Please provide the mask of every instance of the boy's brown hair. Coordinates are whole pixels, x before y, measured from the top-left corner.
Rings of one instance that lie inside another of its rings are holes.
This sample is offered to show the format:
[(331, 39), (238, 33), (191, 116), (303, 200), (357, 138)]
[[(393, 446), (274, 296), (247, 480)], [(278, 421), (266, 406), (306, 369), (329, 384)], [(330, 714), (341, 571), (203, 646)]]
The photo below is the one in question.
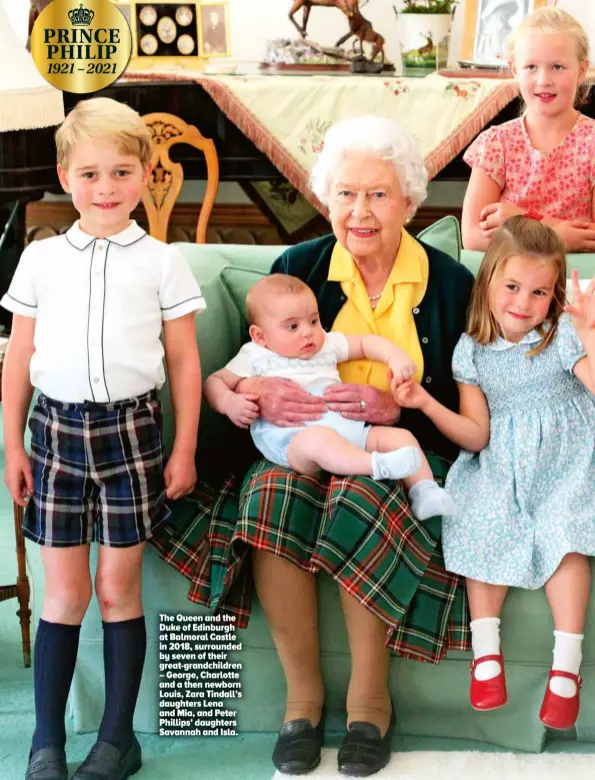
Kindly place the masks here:
[(69, 113), (56, 132), (57, 162), (64, 169), (68, 168), (70, 155), (75, 145), (82, 140), (103, 139), (111, 141), (115, 144), (121, 153), (138, 157), (144, 170), (151, 162), (153, 150), (151, 132), (139, 114), (128, 106), (113, 99), (99, 97), (81, 101)]
[[(566, 261), (564, 244), (556, 232), (539, 221), (521, 216), (515, 216), (508, 219), (503, 226), (494, 236), (483, 258), (472, 293), (467, 331), (479, 344), (484, 345), (494, 342), (501, 333), (490, 306), (491, 287), (497, 274), (501, 272), (507, 260), (513, 256), (519, 256), (533, 260), (538, 263), (553, 265), (556, 270), (553, 296), (545, 322), (536, 328), (542, 339), (538, 346), (526, 354), (530, 356), (537, 355), (547, 347), (554, 339), (559, 319), (563, 312), (566, 299)], [(550, 325), (548, 330), (545, 326), (546, 322)]]
[(313, 294), (311, 288), (299, 278), (285, 274), (277, 273), (266, 276), (254, 284), (248, 292), (246, 299), (246, 312), (247, 320), (249, 325), (257, 324), (258, 315), (262, 313), (262, 307), (266, 306), (266, 302), (269, 298), (287, 294), (296, 295), (307, 291)]

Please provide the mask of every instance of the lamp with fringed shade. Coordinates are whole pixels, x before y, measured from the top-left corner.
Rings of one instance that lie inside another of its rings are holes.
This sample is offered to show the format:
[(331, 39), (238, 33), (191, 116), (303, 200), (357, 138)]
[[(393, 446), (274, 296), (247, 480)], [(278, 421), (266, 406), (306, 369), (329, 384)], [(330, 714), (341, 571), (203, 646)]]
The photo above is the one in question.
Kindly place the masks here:
[[(63, 94), (46, 82), (38, 71), (25, 45), (18, 40), (0, 0), (0, 297), (7, 290), (25, 241), (25, 212), (27, 202), (42, 198), (45, 192), (57, 185), (55, 151), (53, 139), (55, 128), (64, 118)], [(10, 329), (11, 315), (0, 309), (0, 325), (6, 330)]]

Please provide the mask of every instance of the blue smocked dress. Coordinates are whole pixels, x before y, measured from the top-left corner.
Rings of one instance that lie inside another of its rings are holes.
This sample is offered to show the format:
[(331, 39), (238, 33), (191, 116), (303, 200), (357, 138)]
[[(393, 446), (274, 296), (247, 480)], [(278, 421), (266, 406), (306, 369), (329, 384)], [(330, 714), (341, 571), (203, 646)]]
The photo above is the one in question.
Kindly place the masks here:
[(443, 520), (443, 545), (446, 570), (484, 582), (533, 589), (541, 587), (554, 573), (565, 555), (572, 552), (595, 556), (595, 398), (572, 373), (573, 365), (586, 353), (568, 317), (562, 316), (554, 342), (537, 356), (527, 357), (526, 353), (538, 345), (541, 336), (534, 330), (516, 344), (501, 339), (487, 346), (478, 345), (469, 335), (462, 335), (453, 355), (453, 374), (456, 381), (480, 386), (487, 399), (491, 419), (490, 442), (479, 454), (463, 450), (449, 472), (446, 486), (456, 505), (456, 514)]

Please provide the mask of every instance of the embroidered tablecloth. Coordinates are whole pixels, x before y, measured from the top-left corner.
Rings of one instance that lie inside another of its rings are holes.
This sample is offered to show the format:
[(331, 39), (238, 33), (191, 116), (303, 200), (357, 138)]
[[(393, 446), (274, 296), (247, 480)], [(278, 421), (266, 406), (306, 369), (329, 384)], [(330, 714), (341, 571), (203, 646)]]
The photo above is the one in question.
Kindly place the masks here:
[(454, 158), (500, 111), (519, 94), (517, 84), (511, 79), (453, 79), (434, 74), (425, 78), (312, 75), (276, 75), (208, 76), (198, 71), (156, 71), (127, 72), (125, 81), (191, 81), (200, 84), (229, 118), (273, 163), (301, 193), (324, 213), (308, 186), (309, 175), (327, 129), (338, 120), (356, 115), (373, 114), (394, 118), (409, 128), (419, 143), (431, 179)]

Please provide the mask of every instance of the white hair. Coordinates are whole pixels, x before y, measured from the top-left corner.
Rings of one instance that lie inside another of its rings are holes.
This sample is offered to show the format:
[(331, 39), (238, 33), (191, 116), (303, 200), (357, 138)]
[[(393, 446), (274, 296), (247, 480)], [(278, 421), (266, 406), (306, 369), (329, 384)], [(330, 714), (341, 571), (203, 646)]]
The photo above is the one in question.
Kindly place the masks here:
[(312, 170), (310, 182), (311, 189), (323, 205), (328, 205), (331, 183), (338, 164), (342, 158), (352, 152), (369, 154), (391, 162), (395, 169), (403, 194), (411, 201), (411, 217), (426, 197), (428, 176), (421, 153), (413, 137), (406, 128), (394, 121), (385, 117), (369, 116), (361, 116), (340, 121), (329, 128), (325, 135), (323, 148)]

